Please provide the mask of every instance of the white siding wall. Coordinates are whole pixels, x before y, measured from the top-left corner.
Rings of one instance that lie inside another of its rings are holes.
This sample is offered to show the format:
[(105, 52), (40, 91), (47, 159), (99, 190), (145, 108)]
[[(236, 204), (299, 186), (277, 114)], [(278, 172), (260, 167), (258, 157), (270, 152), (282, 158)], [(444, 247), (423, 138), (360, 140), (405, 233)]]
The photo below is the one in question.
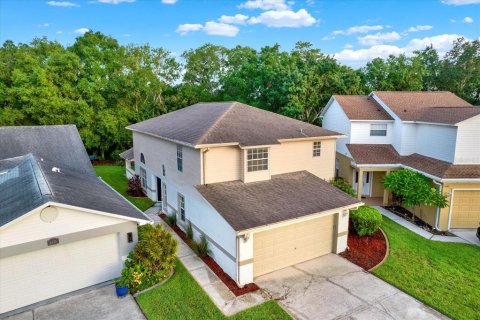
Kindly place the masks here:
[(480, 164), (480, 115), (470, 119), (463, 122), (458, 125), (458, 131), (456, 141), (456, 147), (454, 159), (454, 164)]
[(416, 152), (423, 155), (434, 158), (450, 162), (454, 160), (456, 137), (457, 131), (456, 127), (448, 126), (425, 124), (416, 124)]
[[(134, 150), (137, 171), (141, 164), (147, 169), (149, 187), (156, 190), (156, 177), (160, 177), (166, 184), (167, 191), (168, 213), (172, 214), (178, 210), (177, 194), (181, 193), (185, 198), (185, 211), (186, 219), (190, 221), (218, 245), (217, 248), (210, 240), (211, 255), (222, 268), (232, 279), (236, 279), (236, 263), (234, 258), (236, 254), (236, 233), (217, 211), (201, 196), (194, 186), (201, 184), (201, 154), (199, 150), (183, 146), (183, 172), (177, 171), (176, 144), (162, 139), (134, 132), (133, 136)], [(143, 151), (146, 165), (140, 163), (140, 155)], [(166, 173), (165, 178), (162, 174), (162, 164), (165, 165)], [(156, 200), (156, 192), (153, 192), (151, 198)], [(178, 223), (182, 228), (181, 222), (178, 215)]]
[(331, 130), (344, 134), (348, 136), (347, 138), (337, 139), (336, 145), (336, 149), (339, 153), (350, 156), (346, 146), (350, 142), (351, 131), (350, 122), (348, 118), (341, 107), (334, 98), (331, 104), (323, 116), (322, 121), (322, 127)]
[[(350, 140), (352, 144), (393, 144), (393, 123), (389, 122), (367, 122), (351, 121), (351, 135)], [(387, 124), (387, 136), (370, 136), (370, 130), (371, 124)]]
[(397, 151), (402, 155), (409, 155), (416, 152), (417, 148), (417, 124), (409, 123), (403, 123), (401, 126), (401, 132), (400, 145)]

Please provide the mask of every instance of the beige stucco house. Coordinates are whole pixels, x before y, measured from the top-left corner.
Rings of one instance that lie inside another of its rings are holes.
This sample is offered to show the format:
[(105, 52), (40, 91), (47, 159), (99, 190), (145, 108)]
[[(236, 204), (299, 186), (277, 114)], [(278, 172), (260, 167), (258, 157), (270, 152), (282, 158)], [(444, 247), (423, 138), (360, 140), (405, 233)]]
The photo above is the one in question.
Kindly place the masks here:
[(440, 208), (424, 206), (415, 211), (418, 216), (433, 227), (440, 230), (446, 230), (454, 228), (476, 228), (480, 224), (480, 107), (475, 107), (450, 92), (394, 92), (376, 91), (366, 96), (332, 96), (322, 113), (323, 128), (340, 131), (349, 137), (337, 139), (336, 171), (338, 175), (346, 179), (356, 189), (358, 199), (385, 205), (391, 203), (391, 194), (383, 188), (382, 178), (391, 171), (406, 167), (415, 170), (430, 178), (433, 186), (439, 189), (448, 199), (448, 207)]
[(141, 177), (144, 190), (151, 199), (161, 202), (164, 213), (177, 216), (177, 223), (183, 230), (191, 223), (196, 238), (204, 234), (209, 243), (210, 254), (226, 273), (240, 285), (252, 282), (255, 277), (287, 266), (332, 252), (339, 253), (346, 249), (349, 210), (362, 205), (360, 201), (331, 186), (328, 181), (334, 177), (336, 138), (344, 137), (336, 132), (236, 102), (201, 103), (155, 118), (129, 126), (133, 134), (133, 158), (136, 173)]
[(120, 276), (124, 261), (137, 242), (137, 224), (150, 223), (150, 219), (96, 176), (75, 126), (36, 126), (32, 127), (0, 127), (0, 317), (23, 310), (65, 294), (108, 281)]

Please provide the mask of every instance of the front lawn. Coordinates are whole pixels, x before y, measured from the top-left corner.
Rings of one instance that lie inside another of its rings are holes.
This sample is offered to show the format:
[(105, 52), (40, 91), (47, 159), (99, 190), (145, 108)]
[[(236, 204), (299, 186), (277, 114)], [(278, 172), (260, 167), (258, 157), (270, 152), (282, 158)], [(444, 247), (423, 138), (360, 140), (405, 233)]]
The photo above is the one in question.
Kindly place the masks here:
[(180, 261), (177, 261), (174, 277), (164, 285), (160, 286), (137, 297), (137, 302), (149, 320), (160, 319), (186, 319), (190, 320), (197, 319), (292, 319), (275, 301), (269, 301), (238, 313), (231, 317), (225, 317), (185, 268)]
[(125, 197), (142, 211), (144, 211), (153, 205), (155, 203), (147, 197), (141, 198), (137, 198), (131, 197), (126, 194), (128, 181), (125, 175), (125, 166), (104, 165), (94, 166), (96, 174), (101, 177), (104, 181)]
[(390, 254), (386, 262), (381, 266), (373, 271), (374, 274), (450, 317), (454, 319), (480, 319), (480, 247), (466, 244), (438, 242), (425, 239), (390, 220), (384, 216), (382, 228), (387, 234), (390, 246)]

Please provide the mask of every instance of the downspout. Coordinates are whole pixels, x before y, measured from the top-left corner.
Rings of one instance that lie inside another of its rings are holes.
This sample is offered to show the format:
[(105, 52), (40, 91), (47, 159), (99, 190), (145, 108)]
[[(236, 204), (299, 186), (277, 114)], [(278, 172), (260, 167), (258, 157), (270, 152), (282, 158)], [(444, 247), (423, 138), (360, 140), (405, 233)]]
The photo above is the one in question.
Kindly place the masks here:
[[(439, 230), (438, 225), (439, 221), (439, 217), (440, 209), (437, 205), (436, 210), (435, 224), (434, 229)], [(443, 191), (443, 185), (435, 180), (432, 180), (434, 184), (435, 184), (438, 186), (438, 190), (441, 194)]]
[(207, 148), (201, 151), (202, 155), (202, 184), (205, 184), (205, 176), (206, 178), (205, 169), (205, 153), (209, 151), (211, 149)]
[(236, 276), (236, 282), (238, 286), (240, 282), (240, 275), (239, 256), (239, 242), (240, 238), (237, 234), (236, 237), (236, 271), (237, 269)]

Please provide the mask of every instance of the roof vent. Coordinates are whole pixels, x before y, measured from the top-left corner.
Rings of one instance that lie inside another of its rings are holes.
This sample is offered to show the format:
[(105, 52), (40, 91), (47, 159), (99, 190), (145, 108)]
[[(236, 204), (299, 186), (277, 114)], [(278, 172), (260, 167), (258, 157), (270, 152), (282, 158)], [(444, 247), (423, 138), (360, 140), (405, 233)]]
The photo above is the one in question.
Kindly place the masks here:
[(404, 109), (404, 112), (407, 112), (407, 109)]
[(52, 168), (52, 172), (60, 173), (60, 168), (54, 167)]

